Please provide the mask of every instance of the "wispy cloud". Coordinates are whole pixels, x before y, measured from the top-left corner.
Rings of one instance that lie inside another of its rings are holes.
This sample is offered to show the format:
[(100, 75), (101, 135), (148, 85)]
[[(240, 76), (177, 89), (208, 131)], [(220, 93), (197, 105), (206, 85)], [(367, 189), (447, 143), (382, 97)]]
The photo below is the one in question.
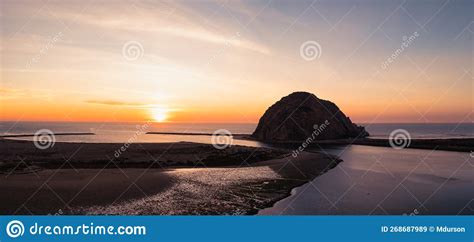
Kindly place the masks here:
[(239, 48), (241, 48), (257, 52), (264, 54), (270, 54), (270, 50), (266, 47), (260, 44), (243, 39), (243, 38), (239, 32), (235, 32), (233, 36), (228, 37), (218, 34), (213, 33), (209, 31), (203, 30), (194, 29), (174, 28), (167, 27), (157, 30), (160, 32), (172, 35), (201, 41), (211, 43), (225, 45), (230, 45)]
[(53, 96), (52, 95), (48, 90), (42, 89), (32, 89), (16, 88), (12, 88), (0, 87), (0, 99), (4, 100), (9, 99), (16, 99), (20, 100), (26, 98), (26, 97), (31, 98), (37, 98), (42, 99), (44, 100), (49, 99)]
[(170, 110), (174, 110), (175, 111), (180, 109), (174, 108), (169, 108), (168, 106), (154, 103), (152, 104), (140, 102), (129, 102), (125, 101), (104, 99), (105, 100), (97, 99), (92, 99), (90, 100), (86, 100), (83, 102), (90, 104), (100, 105), (117, 106), (124, 106), (134, 108), (142, 108), (146, 109), (153, 108), (166, 108)]
[(107, 105), (118, 106), (124, 106), (139, 107), (143, 107), (147, 106), (146, 104), (135, 102), (128, 102), (112, 100), (87, 100), (84, 102), (91, 104)]
[[(212, 19), (201, 18), (202, 14), (190, 6), (172, 2), (164, 4), (160, 4), (160, 7), (155, 7), (136, 5), (134, 7), (134, 11), (127, 12), (127, 18), (120, 18), (123, 14), (123, 8), (129, 9), (130, 5), (126, 1), (121, 6), (119, 1), (116, 8), (111, 8), (105, 5), (100, 5), (93, 9), (78, 13), (66, 5), (59, 5), (51, 7), (54, 12), (55, 17), (61, 19), (74, 19), (72, 23), (80, 29), (100, 28), (105, 33), (111, 30), (123, 30), (122, 34), (126, 36), (131, 34), (134, 36), (150, 36), (150, 34), (157, 34), (154, 39), (158, 39), (159, 34), (166, 35), (173, 37), (179, 37), (211, 44), (230, 45), (234, 47), (257, 52), (263, 54), (269, 54), (270, 51), (268, 47), (252, 39), (252, 36), (244, 36), (241, 32), (239, 38), (235, 38), (236, 33), (242, 31), (241, 26), (235, 24), (235, 22), (223, 19), (217, 24), (212, 24)], [(36, 16), (36, 18), (42, 18), (47, 21), (57, 21), (48, 14)], [(198, 15), (200, 20), (207, 21), (205, 25), (195, 22)]]
[(0, 99), (10, 99), (15, 98), (22, 97), (26, 96), (27, 92), (24, 90), (17, 89), (5, 88), (0, 87)]

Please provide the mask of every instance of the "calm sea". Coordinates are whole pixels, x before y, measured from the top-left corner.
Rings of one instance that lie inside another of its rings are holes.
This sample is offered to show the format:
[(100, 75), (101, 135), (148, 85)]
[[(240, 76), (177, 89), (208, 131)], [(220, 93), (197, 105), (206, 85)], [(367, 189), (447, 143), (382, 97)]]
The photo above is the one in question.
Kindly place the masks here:
[[(92, 136), (80, 135), (82, 136), (56, 136), (56, 142), (90, 142), (97, 143), (101, 142), (114, 143), (122, 143), (128, 141), (137, 131), (150, 132), (169, 132), (192, 133), (212, 133), (217, 130), (221, 129), (225, 129), (235, 134), (251, 134), (254, 130), (257, 124), (232, 124), (200, 123), (196, 124), (186, 123), (152, 123), (145, 129), (139, 127), (147, 123), (82, 123), (60, 122), (0, 122), (0, 135), (28, 134), (32, 134), (41, 129), (48, 129), (56, 133), (83, 132), (91, 132), (97, 134)], [(474, 124), (470, 123), (462, 123), (460, 124), (363, 124), (371, 135), (372, 138), (387, 138), (392, 131), (396, 129), (405, 129), (411, 134), (412, 138), (474, 138)], [(133, 142), (165, 142), (188, 141), (210, 143), (210, 137), (206, 136), (172, 135), (162, 135), (140, 134)], [(263, 144), (257, 142), (243, 142), (246, 144), (259, 146)], [(21, 138), (22, 139), (31, 140), (31, 137)]]
[[(0, 135), (33, 134), (39, 130), (44, 129), (50, 130), (54, 133), (93, 133), (96, 135), (77, 135), (55, 136), (56, 142), (77, 142), (96, 143), (155, 142), (177, 142), (184, 141), (204, 143), (212, 143), (211, 136), (179, 135), (147, 134), (145, 132), (165, 132), (188, 133), (212, 133), (220, 129), (224, 129), (229, 131), (234, 134), (245, 134), (253, 132), (257, 124), (208, 124), (198, 123), (196, 124), (186, 123), (90, 123), (52, 122), (0, 122)], [(234, 140), (233, 144), (239, 145), (256, 146), (266, 146), (265, 144), (253, 141), (238, 140)], [(12, 139), (25, 140), (33, 140), (33, 137), (20, 137)]]

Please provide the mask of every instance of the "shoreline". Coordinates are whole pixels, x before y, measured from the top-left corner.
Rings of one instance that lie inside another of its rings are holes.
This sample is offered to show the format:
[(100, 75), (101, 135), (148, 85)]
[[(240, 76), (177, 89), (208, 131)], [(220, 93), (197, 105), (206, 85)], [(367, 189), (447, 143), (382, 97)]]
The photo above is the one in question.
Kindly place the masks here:
[[(146, 134), (151, 134), (151, 135), (155, 134), (166, 135), (177, 135), (194, 136), (212, 136), (215, 134), (211, 133), (205, 133), (187, 132), (184, 133), (180, 132), (146, 132)], [(251, 135), (249, 134), (228, 134), (223, 133), (218, 135), (237, 137), (246, 137)]]
[[(52, 135), (57, 136), (72, 136), (89, 135), (96, 135), (95, 133), (87, 132), (80, 132), (76, 133), (74, 132), (72, 133), (55, 133)], [(0, 139), (5, 138), (11, 138), (28, 137), (33, 137), (37, 135), (35, 134), (16, 134), (14, 135), (0, 135)], [(48, 135), (47, 133), (46, 135)]]
[[(331, 154), (339, 154), (344, 161), (335, 168), (323, 176), (315, 178), (312, 183), (307, 183), (300, 187), (294, 188), (291, 196), (279, 201), (269, 208), (263, 210), (258, 214), (267, 215), (385, 215), (400, 215), (409, 213), (416, 207), (420, 215), (439, 215), (472, 214), (471, 210), (465, 208), (472, 198), (473, 191), (472, 183), (474, 175), (474, 169), (468, 161), (472, 159), (469, 153), (442, 151), (416, 150), (398, 150), (390, 148), (380, 148), (355, 145), (350, 147), (334, 147), (326, 151)], [(409, 188), (411, 193), (400, 190), (396, 190), (393, 195), (388, 196), (396, 186), (401, 183)], [(417, 201), (413, 200), (414, 195), (421, 201), (425, 202), (425, 207), (419, 207)], [(377, 210), (377, 204), (384, 198), (383, 210)], [(349, 190), (345, 197), (339, 201), (340, 195)], [(425, 165), (418, 166), (421, 157)], [(443, 189), (434, 193), (441, 185)], [(316, 186), (318, 190), (314, 190), (312, 185)]]
[[(466, 152), (471, 152), (474, 145), (474, 138), (415, 138), (410, 140), (410, 145), (403, 148), (424, 149)], [(315, 147), (318, 145), (363, 145), (368, 146), (391, 147), (388, 138), (369, 138), (352, 138), (333, 140), (324, 140), (314, 141), (309, 145)], [(149, 132), (147, 134), (181, 135), (189, 135), (212, 136), (212, 133), (188, 133), (166, 132)], [(249, 134), (232, 134), (232, 137), (236, 139), (256, 141), (265, 143), (266, 142), (255, 139)], [(279, 142), (267, 143), (275, 145), (297, 146), (306, 141), (290, 141), (286, 142)]]
[[(448, 151), (469, 152), (473, 151), (471, 147), (474, 147), (474, 138), (468, 138), (416, 138), (410, 139), (410, 145), (403, 148), (412, 149), (422, 149), (441, 150)], [(359, 145), (383, 147), (391, 147), (389, 139), (385, 138), (351, 138), (332, 140), (324, 140), (314, 141), (309, 145), (313, 147), (328, 145)], [(249, 134), (231, 134), (232, 138), (240, 140), (246, 140), (260, 142), (276, 146), (297, 147), (306, 141), (265, 142), (255, 139)], [(198, 136), (213, 136), (213, 133), (175, 132), (147, 132), (146, 135), (169, 135)], [(36, 134), (19, 134), (17, 135), (6, 135), (0, 136), (0, 140), (10, 140), (7, 138), (13, 138), (32, 137)], [(70, 136), (93, 135), (97, 135), (94, 133), (89, 133), (53, 133), (57, 136)], [(76, 143), (74, 142), (63, 142), (66, 143)], [(108, 143), (111, 144), (120, 144), (118, 143)]]
[[(448, 151), (469, 152), (473, 152), (474, 142), (474, 138), (448, 138), (446, 139), (411, 139), (410, 145), (405, 148), (422, 149), (441, 150)], [(357, 140), (352, 144), (361, 145), (375, 146), (386, 147), (391, 147), (388, 139), (367, 139), (363, 139)]]
[[(474, 147), (474, 138), (457, 138), (435, 139), (423, 138), (425, 139), (411, 139), (408, 146), (404, 147), (406, 149), (424, 149), (437, 150), (448, 151), (469, 152), (473, 151), (472, 147)], [(366, 146), (387, 147), (391, 147), (389, 139), (373, 138), (360, 138), (356, 139), (352, 138), (346, 138), (348, 139), (328, 140), (324, 140), (314, 141), (308, 146), (315, 147), (327, 145), (362, 145)], [(286, 142), (274, 142), (269, 144), (280, 146), (297, 147), (306, 141), (290, 141)], [(250, 140), (257, 141), (250, 137), (244, 137), (240, 139)]]
[(59, 211), (65, 214), (229, 214), (257, 214), (260, 209), (271, 206), (276, 202), (290, 195), (292, 189), (305, 183), (333, 168), (341, 161), (337, 157), (316, 153), (303, 153), (295, 159), (288, 150), (237, 146), (233, 146), (223, 150), (219, 150), (208, 144), (180, 142), (176, 143), (154, 143), (132, 144), (121, 157), (110, 160), (105, 156), (113, 157), (113, 152), (121, 144), (63, 143), (56, 143), (52, 148), (45, 150), (36, 149), (32, 141), (0, 140), (0, 144), (4, 150), (0, 155), (0, 170), (4, 175), (0, 177), (0, 188), (4, 191), (0, 196), (0, 210), (4, 214), (53, 214)]

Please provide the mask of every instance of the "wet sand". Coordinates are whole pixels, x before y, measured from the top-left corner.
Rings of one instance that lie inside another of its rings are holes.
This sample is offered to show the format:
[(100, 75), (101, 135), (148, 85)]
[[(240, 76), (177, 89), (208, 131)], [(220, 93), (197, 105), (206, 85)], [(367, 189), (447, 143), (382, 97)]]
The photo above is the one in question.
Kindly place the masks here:
[(0, 214), (7, 214), (199, 214), (255, 214), (260, 209), (270, 206), (275, 202), (289, 195), (292, 188), (302, 185), (336, 166), (341, 161), (333, 156), (317, 153), (302, 153), (294, 159), (288, 150), (235, 146), (223, 150), (215, 149), (212, 145), (192, 143), (133, 144), (117, 158), (113, 153), (123, 144), (100, 144), (56, 143), (51, 149), (41, 150), (35, 148), (33, 142), (23, 141), (0, 140), (1, 153), (0, 158), (0, 191)]
[(150, 170), (143, 175), (145, 169), (125, 169), (121, 170), (117, 169), (56, 169), (58, 170), (49, 169), (23, 174), (2, 175), (0, 178), (0, 188), (2, 192), (0, 195), (0, 214), (62, 214), (64, 213), (71, 214), (74, 207), (89, 204), (105, 205), (110, 204), (116, 201), (123, 201), (141, 197), (145, 194), (155, 194), (163, 191), (172, 185), (172, 182), (166, 174), (158, 172), (154, 169)]

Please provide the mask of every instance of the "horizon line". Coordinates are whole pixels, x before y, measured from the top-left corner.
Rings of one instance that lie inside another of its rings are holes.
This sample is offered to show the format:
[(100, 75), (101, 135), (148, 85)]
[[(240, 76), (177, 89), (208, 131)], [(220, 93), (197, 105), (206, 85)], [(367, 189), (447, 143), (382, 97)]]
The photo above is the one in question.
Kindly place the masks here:
[[(180, 124), (258, 124), (258, 120), (257, 122), (194, 122), (188, 121), (190, 122), (176, 121), (165, 121), (161, 122), (148, 120), (134, 121), (72, 121), (50, 120), (22, 120), (24, 121), (16, 120), (0, 120), (0, 122), (5, 122), (28, 123), (26, 122), (33, 123), (142, 123), (150, 121), (151, 123), (164, 124), (175, 124), (173, 123)], [(353, 122), (359, 124), (474, 124), (471, 120), (470, 122), (466, 122), (462, 121), (463, 122)]]

